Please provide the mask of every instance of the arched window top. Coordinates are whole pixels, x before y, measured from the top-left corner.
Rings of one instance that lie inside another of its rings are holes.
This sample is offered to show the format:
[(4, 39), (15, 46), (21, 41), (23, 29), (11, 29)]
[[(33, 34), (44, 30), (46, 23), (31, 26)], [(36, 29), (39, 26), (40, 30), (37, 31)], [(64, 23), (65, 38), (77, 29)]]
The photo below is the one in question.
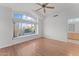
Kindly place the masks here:
[(21, 12), (17, 12), (13, 11), (12, 14), (12, 19), (13, 17), (14, 21), (19, 22), (36, 22), (36, 19), (34, 17), (30, 16), (29, 16), (26, 14)]

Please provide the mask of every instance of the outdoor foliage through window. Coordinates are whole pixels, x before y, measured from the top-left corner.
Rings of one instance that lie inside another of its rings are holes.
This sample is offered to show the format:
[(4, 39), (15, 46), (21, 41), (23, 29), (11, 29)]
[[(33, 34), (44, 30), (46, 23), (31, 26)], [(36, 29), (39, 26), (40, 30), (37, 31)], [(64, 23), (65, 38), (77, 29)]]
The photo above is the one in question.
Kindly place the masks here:
[(13, 21), (14, 27), (13, 31), (14, 29), (13, 33), (13, 37), (16, 37), (24, 35), (29, 35), (37, 33), (36, 32), (36, 22), (34, 18), (30, 17), (25, 14), (17, 12), (12, 13), (13, 15)]

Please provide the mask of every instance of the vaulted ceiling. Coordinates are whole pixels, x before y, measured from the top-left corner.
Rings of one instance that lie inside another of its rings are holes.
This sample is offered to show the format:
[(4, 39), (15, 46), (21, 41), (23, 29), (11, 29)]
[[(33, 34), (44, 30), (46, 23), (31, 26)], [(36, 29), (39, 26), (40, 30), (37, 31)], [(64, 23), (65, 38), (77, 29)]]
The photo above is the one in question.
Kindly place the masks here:
[[(56, 8), (54, 9), (46, 9), (47, 13), (44, 15), (53, 14), (60, 14), (58, 15), (64, 14), (68, 16), (69, 17), (79, 17), (79, 4), (71, 3), (73, 4), (69, 3), (71, 4), (67, 3), (49, 3), (49, 6), (54, 6)], [(39, 7), (40, 9), (40, 6), (34, 3), (5, 3), (3, 4), (4, 3), (0, 4), (0, 5), (12, 8), (14, 10), (27, 12), (28, 11), (33, 11), (36, 12), (34, 10), (38, 9)], [(41, 11), (37, 11), (37, 13), (43, 14), (43, 10), (39, 10)]]

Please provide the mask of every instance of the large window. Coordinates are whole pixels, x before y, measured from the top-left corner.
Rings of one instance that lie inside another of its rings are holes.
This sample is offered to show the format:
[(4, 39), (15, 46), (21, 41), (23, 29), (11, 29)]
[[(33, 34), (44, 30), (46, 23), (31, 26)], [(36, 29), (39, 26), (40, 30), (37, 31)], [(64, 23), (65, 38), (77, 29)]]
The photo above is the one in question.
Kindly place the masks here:
[(14, 12), (12, 13), (13, 17), (13, 25), (14, 23), (13, 28), (14, 26), (13, 33), (13, 37), (16, 37), (26, 35), (36, 34), (37, 32), (37, 20), (34, 18), (30, 16), (27, 16), (26, 14), (18, 12)]

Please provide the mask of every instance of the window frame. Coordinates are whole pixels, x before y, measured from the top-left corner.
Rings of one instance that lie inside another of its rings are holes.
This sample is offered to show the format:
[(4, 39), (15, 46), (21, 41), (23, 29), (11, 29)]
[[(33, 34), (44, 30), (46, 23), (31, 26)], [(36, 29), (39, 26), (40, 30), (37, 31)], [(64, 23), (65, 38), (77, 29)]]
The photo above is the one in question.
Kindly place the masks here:
[[(12, 15), (13, 27), (13, 38), (16, 38), (25, 37), (29, 36), (38, 35), (38, 18), (35, 18), (31, 16), (26, 14), (27, 13), (19, 12), (21, 13), (34, 19), (35, 19), (36, 22), (32, 24), (36, 25), (35, 26), (35, 33), (34, 34), (24, 35), (19, 36), (15, 37), (14, 37), (15, 33), (15, 21), (13, 21), (17, 19), (16, 18), (15, 19), (12, 11)], [(17, 10), (16, 12), (18, 12)]]

